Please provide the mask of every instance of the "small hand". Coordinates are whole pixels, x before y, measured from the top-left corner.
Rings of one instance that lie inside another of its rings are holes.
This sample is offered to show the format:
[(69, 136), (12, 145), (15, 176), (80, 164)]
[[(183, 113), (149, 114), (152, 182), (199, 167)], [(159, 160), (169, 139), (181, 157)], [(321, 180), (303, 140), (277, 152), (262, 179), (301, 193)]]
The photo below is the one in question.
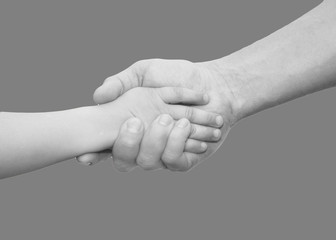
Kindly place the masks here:
[[(232, 77), (229, 72), (225, 73), (218, 70), (215, 63), (210, 62), (198, 63), (194, 63), (183, 60), (172, 60), (153, 59), (149, 60), (143, 60), (136, 63), (125, 70), (117, 74), (106, 79), (103, 85), (96, 90), (94, 95), (94, 99), (97, 104), (101, 104), (112, 101), (132, 88), (141, 86), (154, 87), (172, 86), (179, 87), (184, 87), (208, 93), (211, 99), (210, 103), (206, 105), (197, 107), (210, 112), (215, 112), (224, 117), (224, 123), (221, 130), (223, 136), (227, 135), (231, 127), (236, 123), (238, 118), (237, 113), (237, 103), (234, 95), (230, 89), (230, 85), (235, 84), (231, 82)], [(209, 148), (213, 151), (217, 150), (224, 140), (222, 137), (221, 142), (214, 144), (210, 144)], [(98, 154), (95, 155), (91, 154), (91, 158), (99, 158)]]
[[(113, 146), (113, 155), (110, 150), (106, 150), (99, 153), (89, 153), (77, 158), (77, 161), (82, 164), (88, 166), (94, 165), (100, 161), (104, 161), (112, 158), (116, 169), (125, 172), (130, 171), (138, 165), (144, 169), (151, 170), (168, 167), (169, 169), (173, 169), (168, 162), (161, 163), (161, 158), (164, 150), (165, 154), (163, 159), (167, 159), (167, 155), (174, 156), (177, 161), (182, 157), (188, 158), (191, 163), (189, 168), (185, 168), (179, 167), (180, 171), (185, 171), (196, 165), (195, 162), (199, 162), (208, 156), (205, 154), (208, 147), (206, 142), (215, 142), (221, 140), (221, 133), (218, 129), (199, 125), (191, 124), (186, 118), (176, 122), (168, 115), (164, 114), (159, 116), (155, 121), (153, 121), (146, 132), (144, 132), (144, 126), (140, 119), (136, 118), (131, 118), (124, 122), (120, 129), (118, 137)], [(160, 122), (162, 118), (172, 122), (167, 125)], [(188, 124), (183, 127), (179, 124), (181, 121)], [(173, 144), (166, 145), (169, 140)], [(196, 140), (191, 138), (199, 139)]]
[[(120, 130), (118, 138), (113, 147), (113, 159), (116, 169), (127, 172), (139, 166), (145, 170), (152, 170), (166, 168), (172, 171), (186, 171), (190, 169), (198, 163), (208, 155), (207, 150), (207, 143), (192, 139), (188, 139), (191, 134), (192, 126), (188, 120), (184, 118), (174, 122), (170, 116), (164, 114), (155, 119), (148, 130), (144, 135), (142, 123), (139, 119), (134, 118), (127, 121)], [(219, 129), (211, 131), (211, 141), (219, 141), (220, 135), (215, 137), (214, 132), (220, 133)], [(138, 132), (133, 130), (138, 128)]]
[[(111, 103), (105, 104), (100, 106), (100, 111), (109, 112), (111, 108), (119, 116), (125, 116), (120, 119), (124, 119), (132, 116), (138, 116), (145, 124), (145, 128), (149, 131), (153, 128), (148, 128), (158, 114), (166, 113), (170, 114), (175, 119), (187, 118), (195, 124), (191, 124), (191, 133), (189, 138), (196, 140), (209, 141), (217, 141), (220, 136), (214, 137), (213, 131), (222, 126), (223, 120), (219, 114), (212, 113), (190, 106), (179, 105), (178, 103), (185, 104), (203, 104), (207, 104), (209, 100), (204, 98), (204, 94), (189, 89), (179, 88), (167, 88), (138, 88), (131, 91), (119, 99)], [(97, 154), (90, 154), (79, 157), (78, 160), (86, 165), (91, 165), (99, 161), (99, 157), (97, 160)], [(170, 117), (170, 122), (166, 124), (172, 126), (173, 121)], [(100, 154), (100, 158), (106, 158), (106, 154)], [(153, 138), (154, 142), (155, 144), (155, 138)]]

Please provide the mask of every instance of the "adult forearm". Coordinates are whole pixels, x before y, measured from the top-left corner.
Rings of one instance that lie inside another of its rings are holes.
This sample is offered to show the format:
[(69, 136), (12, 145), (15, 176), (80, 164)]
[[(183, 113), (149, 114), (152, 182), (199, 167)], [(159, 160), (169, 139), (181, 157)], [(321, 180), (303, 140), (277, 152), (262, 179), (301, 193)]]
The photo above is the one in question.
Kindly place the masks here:
[(221, 71), (225, 72), (224, 76), (228, 76), (232, 78), (229, 82), (231, 91), (235, 97), (236, 103), (236, 107), (239, 113), (238, 119), (240, 119), (265, 109), (304, 95), (323, 89), (331, 87), (336, 85), (336, 5), (334, 0), (332, 1), (326, 1), (311, 11), (292, 23), (261, 40), (247, 47), (224, 58), (214, 61)]

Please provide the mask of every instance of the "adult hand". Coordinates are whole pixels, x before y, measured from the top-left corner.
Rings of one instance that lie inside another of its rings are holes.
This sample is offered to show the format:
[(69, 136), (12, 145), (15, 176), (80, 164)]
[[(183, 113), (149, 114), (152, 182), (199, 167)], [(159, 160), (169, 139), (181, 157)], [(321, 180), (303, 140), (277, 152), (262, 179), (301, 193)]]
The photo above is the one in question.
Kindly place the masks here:
[[(169, 86), (184, 87), (208, 93), (210, 100), (209, 104), (203, 106), (199, 106), (198, 108), (221, 114), (224, 119), (224, 124), (222, 128), (222, 140), (218, 143), (214, 143), (208, 144), (207, 156), (209, 156), (217, 150), (224, 140), (229, 130), (236, 122), (238, 118), (237, 113), (237, 104), (234, 96), (230, 88), (232, 83), (230, 75), (220, 71), (215, 62), (194, 63), (184, 60), (172, 60), (152, 59), (150, 60), (143, 60), (135, 63), (125, 70), (117, 74), (106, 79), (103, 84), (94, 92), (94, 99), (97, 104), (103, 104), (114, 100), (127, 91), (135, 87), (160, 87)], [(91, 158), (96, 162), (100, 155), (91, 154)]]
[(106, 79), (102, 85), (94, 92), (94, 101), (98, 104), (103, 104), (114, 100), (129, 90), (136, 87), (182, 87), (208, 93), (211, 98), (210, 104), (202, 107), (208, 111), (212, 111), (226, 116), (227, 124), (232, 124), (235, 120), (234, 111), (234, 97), (230, 89), (230, 76), (225, 76), (224, 73), (217, 68), (216, 61), (198, 63), (194, 63), (184, 60), (173, 60), (151, 59), (149, 60), (142, 60), (135, 63), (125, 70), (117, 74)]
[(202, 108), (222, 114), (225, 120), (222, 131), (227, 133), (230, 126), (234, 125), (238, 120), (256, 113), (310, 93), (335, 86), (335, 60), (336, 48), (334, 43), (334, 36), (336, 35), (335, 0), (326, 0), (318, 6), (297, 20), (262, 39), (230, 55), (218, 60), (202, 63), (193, 63), (181, 60), (146, 60), (138, 62), (122, 72), (107, 79), (102, 86), (95, 91), (94, 98), (97, 103), (101, 103), (113, 100), (131, 88), (138, 86), (160, 87), (165, 86), (178, 86), (207, 91), (211, 97), (210, 103)]

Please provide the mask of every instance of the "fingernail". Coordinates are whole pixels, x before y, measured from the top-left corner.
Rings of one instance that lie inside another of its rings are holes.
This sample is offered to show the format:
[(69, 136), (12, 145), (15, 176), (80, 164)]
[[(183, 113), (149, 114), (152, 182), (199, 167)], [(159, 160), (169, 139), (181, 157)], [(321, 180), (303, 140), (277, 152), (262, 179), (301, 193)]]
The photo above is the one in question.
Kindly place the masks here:
[(207, 149), (207, 144), (204, 142), (201, 143), (201, 147), (203, 150)]
[(222, 116), (217, 116), (215, 122), (216, 120), (216, 124), (219, 126), (222, 126), (224, 122), (224, 120)]
[(140, 132), (142, 125), (141, 126), (141, 121), (137, 118), (134, 118), (130, 119), (127, 123), (127, 128), (129, 132), (136, 133)]
[(204, 102), (208, 103), (209, 101), (209, 95), (208, 94), (204, 94), (203, 98)]
[(164, 126), (167, 126), (172, 123), (173, 120), (171, 116), (167, 114), (162, 114), (164, 115), (161, 115), (159, 119), (159, 123)]
[(181, 128), (185, 128), (189, 123), (190, 122), (186, 119), (182, 119), (178, 121), (180, 122), (177, 123), (177, 127)]
[(215, 138), (219, 138), (221, 134), (221, 131), (219, 129), (215, 129), (217, 130), (214, 130), (213, 134)]

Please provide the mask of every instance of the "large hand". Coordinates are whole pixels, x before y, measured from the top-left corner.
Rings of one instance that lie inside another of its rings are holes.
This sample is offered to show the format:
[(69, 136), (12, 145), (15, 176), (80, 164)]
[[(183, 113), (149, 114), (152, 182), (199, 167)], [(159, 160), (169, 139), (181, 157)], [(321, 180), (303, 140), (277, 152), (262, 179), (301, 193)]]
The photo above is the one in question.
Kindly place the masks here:
[[(185, 87), (200, 91), (207, 92), (211, 98), (210, 103), (205, 106), (200, 106), (199, 108), (209, 111), (217, 112), (223, 116), (225, 121), (222, 129), (222, 138), (221, 142), (214, 144), (209, 144), (209, 155), (217, 150), (225, 138), (230, 128), (236, 121), (237, 117), (235, 114), (234, 97), (230, 90), (228, 82), (231, 76), (224, 76), (221, 72), (217, 70), (216, 66), (213, 62), (195, 63), (183, 60), (168, 60), (154, 59), (152, 60), (143, 60), (136, 63), (120, 73), (106, 79), (103, 85), (97, 89), (94, 95), (94, 99), (97, 104), (100, 104), (112, 101), (125, 92), (132, 88), (140, 86), (154, 87), (173, 86)], [(98, 155), (92, 155), (92, 159), (98, 158)]]
[(182, 87), (208, 93), (211, 98), (210, 104), (206, 105), (206, 110), (210, 112), (217, 112), (225, 117), (228, 125), (232, 125), (235, 120), (233, 115), (232, 104), (234, 99), (226, 81), (228, 77), (224, 76), (218, 71), (214, 62), (194, 63), (184, 60), (172, 60), (152, 59), (150, 60), (143, 60), (135, 63), (125, 70), (117, 74), (106, 79), (102, 85), (94, 92), (94, 101), (98, 104), (106, 103), (114, 100), (132, 88), (139, 87)]

